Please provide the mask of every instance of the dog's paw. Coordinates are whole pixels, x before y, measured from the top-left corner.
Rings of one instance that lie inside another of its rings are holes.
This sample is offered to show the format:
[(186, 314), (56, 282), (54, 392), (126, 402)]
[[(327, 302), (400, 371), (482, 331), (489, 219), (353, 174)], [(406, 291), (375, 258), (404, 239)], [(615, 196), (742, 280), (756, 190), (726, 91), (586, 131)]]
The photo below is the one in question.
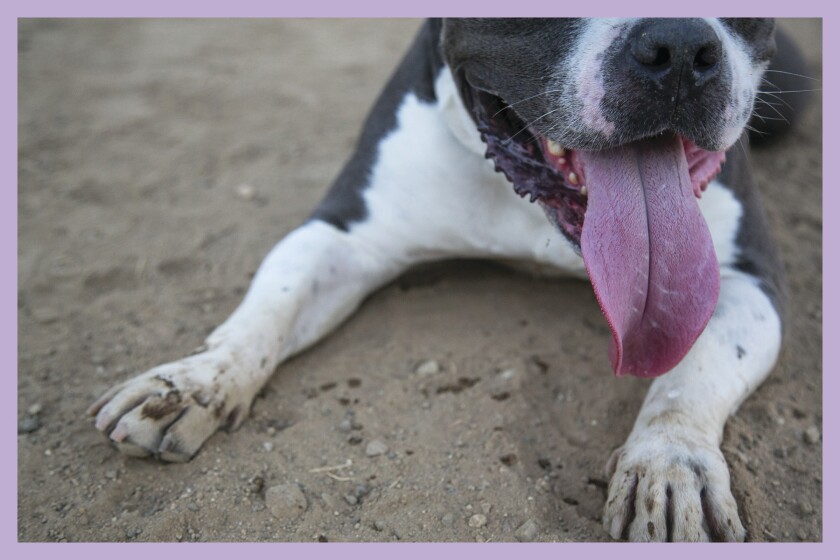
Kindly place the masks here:
[(88, 415), (96, 415), (95, 426), (111, 440), (121, 452), (134, 456), (154, 456), (166, 461), (181, 462), (190, 460), (205, 441), (220, 427), (236, 428), (247, 415), (252, 400), (239, 394), (235, 386), (225, 381), (231, 378), (226, 363), (207, 354), (200, 354), (157, 367), (110, 389), (88, 409)]
[(612, 474), (604, 516), (604, 527), (615, 540), (625, 538), (631, 541), (744, 541), (745, 531), (738, 516), (737, 505), (730, 490), (729, 472), (724, 458), (717, 446), (659, 435), (650, 439), (641, 438), (627, 443), (613, 453), (607, 468)]

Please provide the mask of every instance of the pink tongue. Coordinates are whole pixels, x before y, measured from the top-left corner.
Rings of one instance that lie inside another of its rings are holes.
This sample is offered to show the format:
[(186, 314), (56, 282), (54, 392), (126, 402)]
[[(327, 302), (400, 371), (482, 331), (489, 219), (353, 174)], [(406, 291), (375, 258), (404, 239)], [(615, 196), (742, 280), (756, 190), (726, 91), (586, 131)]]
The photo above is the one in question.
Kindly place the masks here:
[(657, 376), (669, 371), (684, 357), (705, 327), (717, 303), (720, 277), (711, 237), (696, 200), (682, 143), (676, 136), (668, 135), (597, 152), (579, 152), (589, 194), (581, 238), (581, 250), (597, 299), (613, 333), (610, 357), (616, 375)]

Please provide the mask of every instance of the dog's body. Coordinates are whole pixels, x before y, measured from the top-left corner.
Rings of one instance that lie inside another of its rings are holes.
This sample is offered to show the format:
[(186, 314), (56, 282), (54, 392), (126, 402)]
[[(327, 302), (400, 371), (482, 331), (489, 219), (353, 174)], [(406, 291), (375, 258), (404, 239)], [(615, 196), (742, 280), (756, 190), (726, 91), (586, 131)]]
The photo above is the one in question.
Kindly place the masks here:
[[(591, 279), (614, 334), (613, 362), (616, 372), (647, 376), (669, 372), (654, 382), (626, 444), (608, 461), (612, 475), (603, 523), (612, 536), (641, 540), (743, 540), (745, 535), (729, 485), (729, 473), (719, 446), (725, 420), (773, 368), (781, 344), (783, 291), (780, 268), (748, 170), (746, 143), (735, 144), (751, 114), (759, 81), (772, 53), (772, 23), (704, 21), (609, 20), (479, 21), (428, 21), (369, 116), (355, 154), (311, 219), (280, 242), (264, 260), (242, 304), (195, 355), (155, 368), (110, 390), (92, 408), (97, 426), (126, 453), (187, 461), (219, 427), (236, 428), (247, 416), (252, 400), (280, 363), (315, 342), (350, 315), (366, 295), (415, 264), (450, 257), (480, 257), (536, 265), (542, 272)], [(703, 195), (678, 218), (648, 216), (644, 258), (620, 256), (609, 244), (633, 242), (634, 237), (592, 231), (601, 222), (614, 228), (637, 219), (638, 209), (621, 197), (604, 200), (612, 163), (600, 162), (598, 153), (638, 158), (642, 197), (662, 196), (644, 184), (653, 171), (669, 173), (652, 147), (684, 154), (695, 148), (715, 167), (714, 154), (728, 148), (723, 172), (695, 181), (706, 160), (678, 173), (688, 195)], [(633, 299), (640, 282), (614, 279), (649, 262), (642, 283), (665, 294)], [(534, 168), (564, 189), (560, 202), (521, 174)], [(506, 100), (498, 112), (514, 110), (528, 130), (504, 129), (493, 114), (498, 97)], [(527, 165), (509, 157), (512, 143), (527, 151)], [(691, 58), (688, 71), (678, 64), (685, 43)], [(667, 333), (693, 321), (696, 325), (669, 339)], [(673, 271), (675, 263), (689, 263), (691, 270)], [(525, 193), (540, 200), (540, 206), (520, 197)], [(686, 75), (695, 85), (681, 85)]]

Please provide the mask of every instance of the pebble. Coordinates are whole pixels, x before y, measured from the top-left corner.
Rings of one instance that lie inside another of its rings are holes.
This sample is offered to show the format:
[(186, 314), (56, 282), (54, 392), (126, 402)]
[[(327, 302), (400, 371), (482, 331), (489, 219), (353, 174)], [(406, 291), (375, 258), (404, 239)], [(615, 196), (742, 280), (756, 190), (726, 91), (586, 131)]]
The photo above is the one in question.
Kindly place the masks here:
[(448, 513), (444, 515), (443, 515), (441, 519), (441, 523), (445, 526), (448, 527), (452, 527), (454, 524), (454, 516), (452, 513)]
[(49, 324), (54, 322), (58, 320), (61, 316), (59, 312), (55, 309), (51, 308), (40, 308), (32, 310), (32, 315), (34, 319), (38, 322), (42, 324)]
[(366, 448), (366, 455), (370, 457), (381, 455), (387, 452), (389, 448), (386, 444), (379, 440), (373, 440), (369, 442)]
[(532, 519), (528, 519), (515, 531), (514, 535), (517, 540), (521, 542), (532, 542), (538, 531), (538, 526)]
[(190, 502), (186, 505), (187, 509), (193, 512), (197, 512), (200, 509), (198, 505), (194, 502)]
[(367, 484), (357, 484), (354, 491), (354, 495), (358, 500), (370, 493), (371, 489)]
[(112, 469), (105, 471), (105, 477), (109, 479), (115, 479), (117, 476), (117, 471), (113, 469)]
[(346, 433), (352, 431), (353, 425), (352, 421), (347, 418), (343, 419), (338, 426), (338, 431)]
[(432, 375), (436, 374), (440, 372), (440, 363), (436, 360), (429, 360), (422, 363), (415, 369), (415, 373), (422, 376), (428, 375)]
[(267, 489), (265, 496), (265, 502), (272, 515), (277, 518), (283, 520), (291, 520), (297, 518), (306, 511), (308, 503), (304, 494), (296, 484), (290, 483), (273, 486)]
[(237, 197), (243, 200), (249, 201), (254, 199), (256, 195), (256, 189), (254, 186), (247, 184), (240, 184), (235, 188), (235, 192)]
[(263, 443), (263, 448), (266, 452), (270, 452), (274, 450), (274, 443), (267, 441)]
[(28, 416), (19, 421), (18, 426), (18, 434), (23, 434), (35, 432), (37, 430), (41, 427), (40, 419), (36, 416)]
[(820, 438), (820, 429), (816, 426), (811, 426), (807, 428), (803, 434), (803, 438), (806, 443), (811, 444), (815, 444), (819, 442)]
[(383, 531), (386, 527), (384, 521), (380, 520), (375, 520), (373, 523), (373, 528), (377, 531)]
[(343, 496), (344, 500), (350, 505), (355, 505), (359, 502), (356, 496), (347, 494)]
[(803, 529), (799, 529), (797, 532), (797, 537), (800, 541), (804, 541), (808, 540), (808, 533)]
[(805, 515), (809, 515), (813, 513), (814, 512), (813, 508), (810, 503), (804, 501), (799, 503), (799, 508), (801, 513)]
[(471, 516), (468, 522), (469, 526), (475, 528), (479, 528), (484, 527), (487, 523), (487, 517), (482, 514), (475, 514)]
[(27, 411), (29, 415), (33, 416), (37, 416), (38, 415), (42, 412), (43, 408), (41, 404), (39, 403), (35, 403), (28, 407)]

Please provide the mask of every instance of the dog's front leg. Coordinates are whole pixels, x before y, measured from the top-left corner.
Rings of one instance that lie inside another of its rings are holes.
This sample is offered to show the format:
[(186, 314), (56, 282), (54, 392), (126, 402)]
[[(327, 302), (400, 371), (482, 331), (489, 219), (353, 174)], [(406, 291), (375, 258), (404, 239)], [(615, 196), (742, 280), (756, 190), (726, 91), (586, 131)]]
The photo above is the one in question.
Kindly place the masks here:
[(723, 271), (719, 303), (706, 329), (687, 356), (675, 369), (656, 380), (651, 387), (631, 433), (625, 444), (614, 453), (607, 466), (612, 473), (604, 519), (604, 527), (616, 539), (624, 537), (634, 541), (743, 541), (745, 534), (730, 487), (729, 471), (719, 447), (725, 422), (741, 403), (762, 381), (775, 363), (781, 342), (781, 323), (778, 313), (755, 279), (743, 273)]
[(283, 239), (269, 254), (260, 267), (244, 300), (232, 315), (208, 337), (198, 352), (186, 358), (154, 368), (113, 388), (92, 405), (89, 412), (96, 415), (96, 427), (110, 437), (124, 453), (141, 456), (154, 455), (170, 461), (185, 461), (192, 457), (208, 437), (221, 427), (236, 428), (247, 415), (253, 399), (279, 363), (292, 354), (315, 342), (350, 314), (367, 294), (397, 274), (401, 267), (399, 257), (392, 258), (354, 236), (319, 220), (312, 220)]

